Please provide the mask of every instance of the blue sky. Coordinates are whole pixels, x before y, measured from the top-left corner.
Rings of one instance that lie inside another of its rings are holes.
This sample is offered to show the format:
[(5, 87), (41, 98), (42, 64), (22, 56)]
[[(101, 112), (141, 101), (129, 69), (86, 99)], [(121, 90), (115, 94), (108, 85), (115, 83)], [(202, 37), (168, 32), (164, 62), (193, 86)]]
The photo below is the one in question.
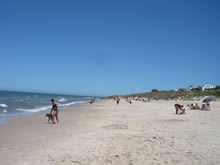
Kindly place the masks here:
[(101, 95), (124, 94), (149, 91), (154, 87), (161, 90), (174, 89), (180, 87), (186, 87), (191, 84), (200, 85), (207, 83), (212, 84), (220, 84), (220, 70), (219, 66), (220, 56), (220, 2), (216, 0), (182, 0), (178, 1), (160, 0), (113, 0), (109, 1), (101, 0), (76, 1), (70, 0), (39, 0), (35, 1), (25, 0), (0, 1), (0, 89), (9, 90), (62, 93), (88, 95)]

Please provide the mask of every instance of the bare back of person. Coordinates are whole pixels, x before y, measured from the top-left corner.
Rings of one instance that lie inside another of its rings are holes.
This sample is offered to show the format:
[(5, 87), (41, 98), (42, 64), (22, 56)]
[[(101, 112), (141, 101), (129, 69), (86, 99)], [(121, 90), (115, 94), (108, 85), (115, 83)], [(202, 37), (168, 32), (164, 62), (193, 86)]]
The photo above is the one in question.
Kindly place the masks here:
[(54, 125), (55, 123), (54, 118), (56, 118), (57, 123), (59, 123), (58, 112), (59, 112), (57, 103), (52, 99), (51, 98), (52, 106), (51, 113), (53, 116), (52, 121)]

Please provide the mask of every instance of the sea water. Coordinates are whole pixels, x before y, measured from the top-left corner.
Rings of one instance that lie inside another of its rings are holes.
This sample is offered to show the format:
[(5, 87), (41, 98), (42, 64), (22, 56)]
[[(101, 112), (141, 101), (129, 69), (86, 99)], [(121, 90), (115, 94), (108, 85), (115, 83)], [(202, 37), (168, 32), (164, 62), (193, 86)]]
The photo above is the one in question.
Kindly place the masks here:
[(8, 119), (14, 117), (18, 116), (31, 115), (36, 113), (45, 112), (49, 112), (51, 109), (51, 101), (50, 101), (52, 98), (57, 102), (59, 106), (59, 110), (61, 110), (66, 107), (70, 107), (76, 105), (82, 104), (84, 103), (88, 103), (91, 98), (90, 96), (80, 96), (72, 95), (52, 94), (32, 93), (22, 92), (2, 91), (0, 91), (0, 124), (4, 124), (7, 123)]

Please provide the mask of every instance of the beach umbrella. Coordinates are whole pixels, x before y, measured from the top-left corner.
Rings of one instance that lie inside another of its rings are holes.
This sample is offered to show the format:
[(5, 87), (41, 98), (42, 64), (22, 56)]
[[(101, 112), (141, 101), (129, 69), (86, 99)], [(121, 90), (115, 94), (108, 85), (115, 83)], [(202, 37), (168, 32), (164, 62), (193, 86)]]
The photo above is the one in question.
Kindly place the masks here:
[(205, 98), (203, 101), (204, 103), (207, 102), (213, 101), (215, 99), (212, 97), (207, 97), (209, 98)]

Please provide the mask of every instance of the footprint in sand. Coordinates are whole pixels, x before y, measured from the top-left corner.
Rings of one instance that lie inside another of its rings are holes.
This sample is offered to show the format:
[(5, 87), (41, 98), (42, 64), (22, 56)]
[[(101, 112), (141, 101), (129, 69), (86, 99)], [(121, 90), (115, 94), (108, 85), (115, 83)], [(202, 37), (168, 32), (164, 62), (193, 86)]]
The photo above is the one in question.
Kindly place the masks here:
[(112, 124), (114, 125), (107, 125), (102, 127), (105, 129), (121, 129), (119, 130), (124, 129), (128, 129), (128, 126), (127, 125), (123, 125), (119, 124), (120, 125), (116, 125)]

